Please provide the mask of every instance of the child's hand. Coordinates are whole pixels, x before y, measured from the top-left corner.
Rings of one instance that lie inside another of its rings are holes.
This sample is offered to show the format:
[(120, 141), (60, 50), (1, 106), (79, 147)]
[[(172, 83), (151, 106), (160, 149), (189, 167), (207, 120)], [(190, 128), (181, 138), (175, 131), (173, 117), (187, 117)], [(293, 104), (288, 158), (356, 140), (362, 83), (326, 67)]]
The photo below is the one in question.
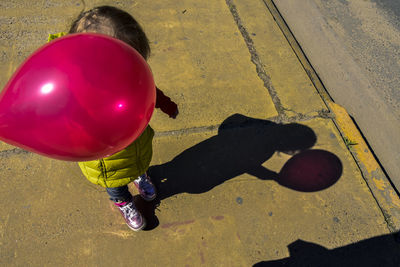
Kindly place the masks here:
[(160, 108), (162, 112), (166, 113), (171, 118), (175, 119), (179, 113), (177, 104), (170, 99), (169, 97), (165, 96), (163, 92), (159, 89), (156, 86), (156, 94), (157, 92), (156, 99), (156, 103), (155, 107), (158, 108)]
[(176, 119), (176, 118), (179, 113), (178, 107), (176, 103), (172, 101), (169, 101), (168, 105), (166, 105), (166, 107), (160, 109), (164, 112), (171, 118)]
[(176, 108), (175, 112), (171, 115), (168, 116), (171, 118), (176, 119), (176, 118), (179, 113), (179, 111), (177, 107)]

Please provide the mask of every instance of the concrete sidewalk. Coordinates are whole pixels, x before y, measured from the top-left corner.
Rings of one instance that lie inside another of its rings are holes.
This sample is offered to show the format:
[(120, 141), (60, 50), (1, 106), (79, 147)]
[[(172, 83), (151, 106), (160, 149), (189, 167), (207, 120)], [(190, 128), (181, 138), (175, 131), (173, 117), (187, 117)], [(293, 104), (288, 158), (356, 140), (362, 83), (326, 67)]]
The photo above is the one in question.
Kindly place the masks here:
[[(157, 85), (179, 105), (180, 113), (176, 121), (157, 111), (150, 122), (155, 131), (153, 166), (149, 171), (160, 189), (160, 201), (145, 203), (136, 197), (137, 203), (149, 222), (148, 230), (137, 233), (130, 230), (108, 199), (104, 189), (88, 183), (75, 163), (51, 160), (1, 143), (0, 149), (0, 200), (3, 204), (0, 213), (0, 266), (66, 266), (273, 266), (398, 266), (400, 262), (400, 246), (390, 235), (388, 220), (392, 214), (383, 214), (333, 121), (334, 117), (316, 89), (263, 1), (193, 1), (86, 1), (86, 8), (102, 4), (113, 4), (131, 13), (142, 25), (152, 43), (153, 53), (150, 62)], [(63, 31), (83, 7), (80, 1), (7, 1), (0, 3), (1, 83), (2, 87), (21, 61), (47, 40), (47, 33)], [(290, 151), (311, 146), (316, 141), (311, 150), (292, 157)], [(397, 195), (390, 204), (400, 207)], [(306, 172), (312, 176), (303, 176), (300, 171)], [(391, 218), (397, 223), (400, 218)]]

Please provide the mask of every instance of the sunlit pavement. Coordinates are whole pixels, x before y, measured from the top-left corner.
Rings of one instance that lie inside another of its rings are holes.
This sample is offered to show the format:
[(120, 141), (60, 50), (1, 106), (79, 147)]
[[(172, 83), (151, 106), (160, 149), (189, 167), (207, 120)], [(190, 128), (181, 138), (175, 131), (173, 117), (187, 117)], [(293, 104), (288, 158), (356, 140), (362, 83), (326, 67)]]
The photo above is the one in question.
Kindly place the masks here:
[[(0, 160), (0, 199), (3, 204), (0, 213), (0, 265), (61, 266), (244, 266), (276, 264), (295, 266), (344, 266), (348, 264), (395, 266), (400, 264), (399, 246), (390, 235), (388, 223), (339, 132), (326, 105), (306, 73), (263, 1), (148, 1), (85, 1), (87, 8), (101, 4), (113, 4), (129, 12), (141, 23), (151, 42), (152, 52), (150, 63), (157, 85), (179, 105), (180, 113), (175, 121), (157, 110), (150, 123), (155, 130), (153, 165), (149, 171), (159, 190), (159, 199), (147, 204), (136, 197), (136, 203), (148, 221), (147, 230), (137, 233), (130, 230), (108, 198), (104, 189), (87, 182), (76, 163), (53, 160), (1, 144)], [(1, 49), (0, 79), (2, 87), (22, 60), (47, 40), (47, 34), (68, 30), (68, 25), (83, 7), (80, 1), (15, 1), (0, 3)]]

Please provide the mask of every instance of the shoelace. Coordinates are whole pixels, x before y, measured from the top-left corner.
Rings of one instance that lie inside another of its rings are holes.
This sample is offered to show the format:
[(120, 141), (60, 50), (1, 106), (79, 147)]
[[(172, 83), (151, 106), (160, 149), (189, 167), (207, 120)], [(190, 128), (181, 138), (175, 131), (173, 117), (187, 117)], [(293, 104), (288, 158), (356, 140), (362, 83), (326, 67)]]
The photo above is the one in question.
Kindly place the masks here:
[(132, 218), (136, 216), (137, 215), (137, 211), (136, 208), (132, 207), (132, 202), (129, 203), (122, 207), (120, 207), (121, 210), (127, 218)]

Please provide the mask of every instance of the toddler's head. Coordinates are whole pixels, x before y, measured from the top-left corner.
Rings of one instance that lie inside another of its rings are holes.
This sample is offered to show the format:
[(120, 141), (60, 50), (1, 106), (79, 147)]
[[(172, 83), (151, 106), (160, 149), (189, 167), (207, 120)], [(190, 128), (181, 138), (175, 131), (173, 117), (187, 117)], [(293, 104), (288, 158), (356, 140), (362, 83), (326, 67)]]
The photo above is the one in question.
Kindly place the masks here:
[(72, 24), (69, 33), (91, 32), (96, 33), (105, 34), (121, 40), (125, 42), (134, 48), (146, 59), (148, 59), (150, 52), (149, 42), (144, 32), (138, 23), (131, 15), (124, 11), (114, 7), (108, 6), (100, 6), (81, 13), (78, 17)]

